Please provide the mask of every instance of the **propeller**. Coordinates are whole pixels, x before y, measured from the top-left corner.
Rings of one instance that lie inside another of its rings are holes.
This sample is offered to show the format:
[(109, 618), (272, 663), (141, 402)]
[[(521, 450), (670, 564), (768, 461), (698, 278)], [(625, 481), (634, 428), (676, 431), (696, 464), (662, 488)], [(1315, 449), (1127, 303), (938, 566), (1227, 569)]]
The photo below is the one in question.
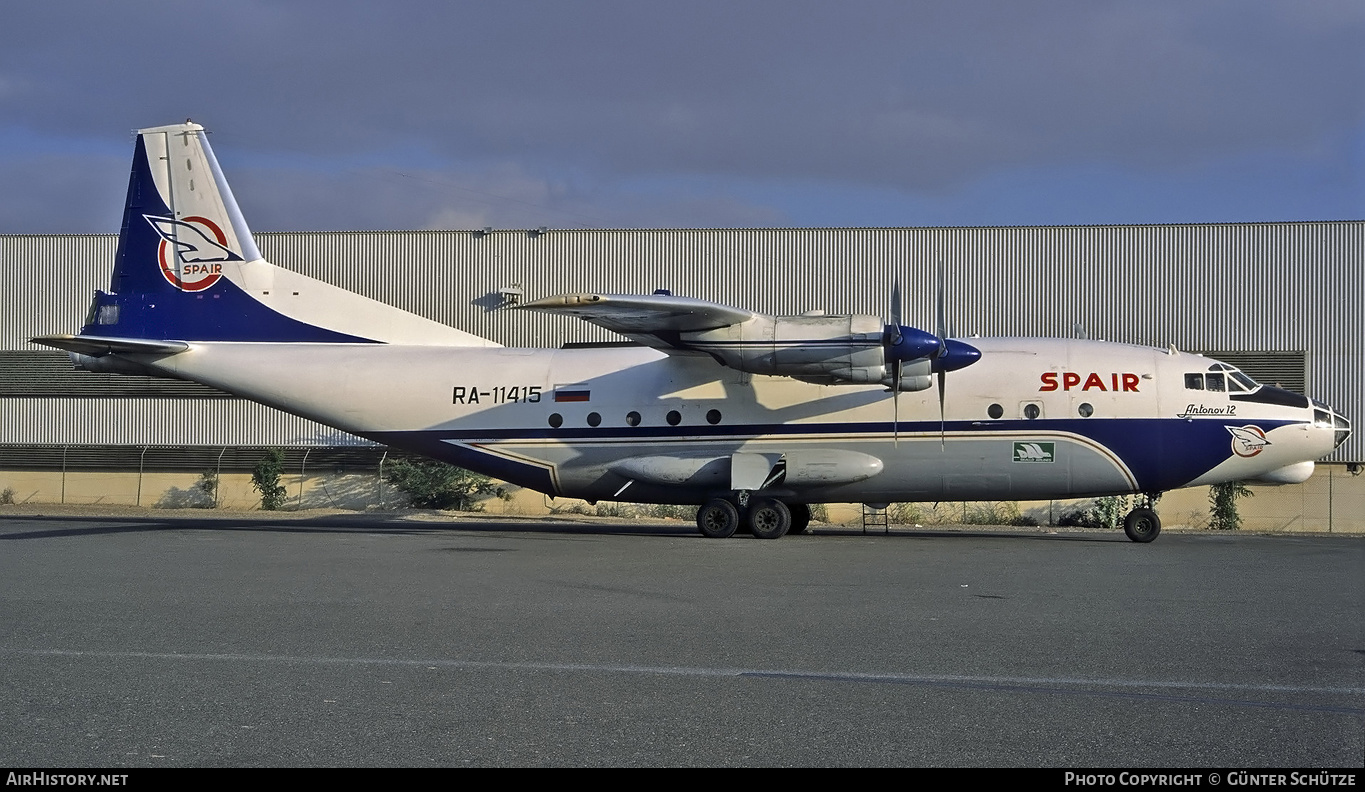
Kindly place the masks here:
[[(885, 329), (891, 333), (890, 339), (884, 339), (884, 344), (888, 345), (888, 350), (904, 344), (904, 336), (901, 331), (902, 323), (903, 299), (899, 274), (893, 283), (891, 297), (891, 310), (890, 314), (891, 324)], [(902, 359), (898, 356), (892, 356), (893, 435), (893, 447), (898, 447), (898, 400), (900, 389), (900, 381), (902, 374)]]
[(938, 273), (938, 282), (936, 306), (936, 325), (937, 337), (941, 344), (941, 350), (931, 363), (931, 369), (937, 373), (937, 386), (940, 410), (940, 428), (941, 450), (946, 448), (946, 373), (963, 368), (977, 361), (981, 356), (981, 352), (970, 345), (947, 337), (953, 333), (946, 316), (946, 266), (940, 261)]
[(941, 353), (941, 345), (938, 338), (926, 332), (902, 324), (903, 304), (900, 279), (898, 275), (892, 287), (890, 314), (891, 323), (884, 327), (882, 342), (886, 361), (890, 370), (891, 389), (893, 397), (893, 444), (898, 445), (898, 397), (902, 388), (901, 383), (904, 362), (924, 359)]
[(904, 362), (929, 360), (931, 371), (936, 372), (939, 395), (941, 445), (946, 446), (946, 408), (945, 393), (946, 373), (970, 365), (981, 357), (980, 351), (966, 343), (946, 338), (952, 332), (946, 321), (945, 292), (945, 270), (940, 262), (936, 310), (937, 315), (936, 334), (902, 325), (903, 302), (899, 275), (893, 283), (890, 312), (891, 323), (884, 327), (882, 342), (893, 396), (893, 443), (898, 445), (898, 431), (899, 415), (898, 397), (902, 387)]
[[(946, 322), (945, 289), (946, 273), (944, 263), (940, 260), (938, 270), (938, 277), (936, 307), (936, 335), (943, 343), (943, 349), (933, 363), (938, 363), (945, 355), (947, 351), (946, 340), (949, 333)], [(937, 374), (937, 387), (940, 410), (940, 428), (941, 450), (946, 449), (946, 370), (941, 366), (934, 366)]]

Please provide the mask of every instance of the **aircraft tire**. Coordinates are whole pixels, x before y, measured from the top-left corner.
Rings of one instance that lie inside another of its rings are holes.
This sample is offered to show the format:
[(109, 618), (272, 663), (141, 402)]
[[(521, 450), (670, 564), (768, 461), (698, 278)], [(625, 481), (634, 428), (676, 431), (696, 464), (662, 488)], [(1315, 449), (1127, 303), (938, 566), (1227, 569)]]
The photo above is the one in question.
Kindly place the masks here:
[(729, 501), (721, 498), (717, 498), (709, 501), (698, 510), (696, 519), (699, 530), (706, 538), (728, 538), (734, 534), (740, 523), (739, 511), (735, 505)]
[(1154, 540), (1160, 534), (1161, 524), (1158, 516), (1152, 509), (1142, 508), (1133, 509), (1124, 519), (1124, 532), (1131, 541), (1139, 543), (1148, 543)]
[(777, 499), (765, 498), (750, 504), (748, 512), (748, 522), (755, 538), (764, 539), (778, 539), (788, 532), (792, 524), (792, 513), (787, 505)]
[(808, 504), (793, 503), (795, 504), (788, 504), (791, 515), (791, 526), (786, 533), (794, 535), (806, 533), (811, 517), (811, 510)]

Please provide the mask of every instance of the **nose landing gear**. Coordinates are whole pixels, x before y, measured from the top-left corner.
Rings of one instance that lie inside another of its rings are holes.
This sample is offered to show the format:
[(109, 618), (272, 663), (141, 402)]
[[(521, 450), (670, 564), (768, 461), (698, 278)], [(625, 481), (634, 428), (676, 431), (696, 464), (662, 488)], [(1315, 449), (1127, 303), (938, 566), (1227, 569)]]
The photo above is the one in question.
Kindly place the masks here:
[(1139, 543), (1147, 543), (1152, 541), (1159, 535), (1161, 527), (1160, 520), (1156, 512), (1148, 508), (1138, 508), (1131, 511), (1124, 519), (1124, 532), (1131, 541)]
[(1124, 532), (1131, 541), (1138, 543), (1150, 543), (1159, 535), (1161, 528), (1161, 522), (1154, 508), (1162, 493), (1157, 493), (1146, 493), (1145, 497), (1138, 506), (1128, 513), (1124, 520)]

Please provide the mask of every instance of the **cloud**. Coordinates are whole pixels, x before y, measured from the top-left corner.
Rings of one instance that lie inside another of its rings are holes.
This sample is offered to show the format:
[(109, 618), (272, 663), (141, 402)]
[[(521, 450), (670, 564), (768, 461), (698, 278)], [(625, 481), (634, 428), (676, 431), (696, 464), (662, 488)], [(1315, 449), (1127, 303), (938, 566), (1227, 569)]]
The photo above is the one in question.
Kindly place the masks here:
[[(55, 2), (10, 7), (0, 36), (0, 119), (30, 135), (123, 140), (128, 129), (193, 117), (216, 132), (221, 156), (243, 169), (277, 170), (277, 189), (289, 195), (309, 172), (359, 184), (367, 167), (410, 169), (480, 181), (511, 163), (531, 184), (563, 185), (585, 176), (593, 190), (660, 179), (819, 183), (929, 197), (954, 195), (1009, 171), (1104, 166), (1144, 175), (1181, 174), (1250, 153), (1319, 163), (1347, 158), (1365, 119), (1365, 7), (1358, 3), (1219, 0), (1194, 4), (1182, 0), (917, 3), (867, 1), (851, 4), (786, 0), (660, 4), (605, 0), (590, 3), (520, 2), (269, 3)], [(782, 217), (772, 203), (725, 198), (726, 188), (698, 197), (587, 194), (581, 181), (576, 193), (534, 199), (561, 212), (593, 209), (617, 226), (691, 204), (696, 218)], [(363, 225), (502, 217), (515, 224), (530, 216), (506, 202), (496, 211), (453, 199), (424, 214), (381, 186), (373, 188), (374, 214), (355, 206), (337, 213)]]
[(55, 155), (40, 155), (20, 160), (0, 158), (0, 219), (0, 233), (57, 234), (103, 232), (113, 233), (119, 230), (128, 179), (128, 161), (109, 157), (74, 157)]
[(487, 169), (458, 171), (372, 168), (339, 173), (290, 169), (248, 170), (228, 174), (247, 221), (255, 231), (288, 230), (446, 229), (623, 228), (658, 227), (752, 227), (784, 224), (782, 211), (697, 185), (677, 186), (667, 182), (634, 185), (577, 183), (572, 180), (549, 180), (526, 172), (513, 164), (503, 163)]

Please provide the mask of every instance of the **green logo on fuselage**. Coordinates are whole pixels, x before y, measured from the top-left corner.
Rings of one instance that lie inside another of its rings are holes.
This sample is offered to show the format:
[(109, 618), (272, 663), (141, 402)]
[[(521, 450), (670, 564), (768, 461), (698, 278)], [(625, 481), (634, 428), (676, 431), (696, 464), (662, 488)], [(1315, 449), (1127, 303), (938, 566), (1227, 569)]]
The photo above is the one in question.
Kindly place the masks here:
[(1020, 442), (1016, 441), (1013, 445), (1013, 461), (1028, 463), (1051, 463), (1055, 461), (1055, 443), (1051, 442), (1030, 441)]

